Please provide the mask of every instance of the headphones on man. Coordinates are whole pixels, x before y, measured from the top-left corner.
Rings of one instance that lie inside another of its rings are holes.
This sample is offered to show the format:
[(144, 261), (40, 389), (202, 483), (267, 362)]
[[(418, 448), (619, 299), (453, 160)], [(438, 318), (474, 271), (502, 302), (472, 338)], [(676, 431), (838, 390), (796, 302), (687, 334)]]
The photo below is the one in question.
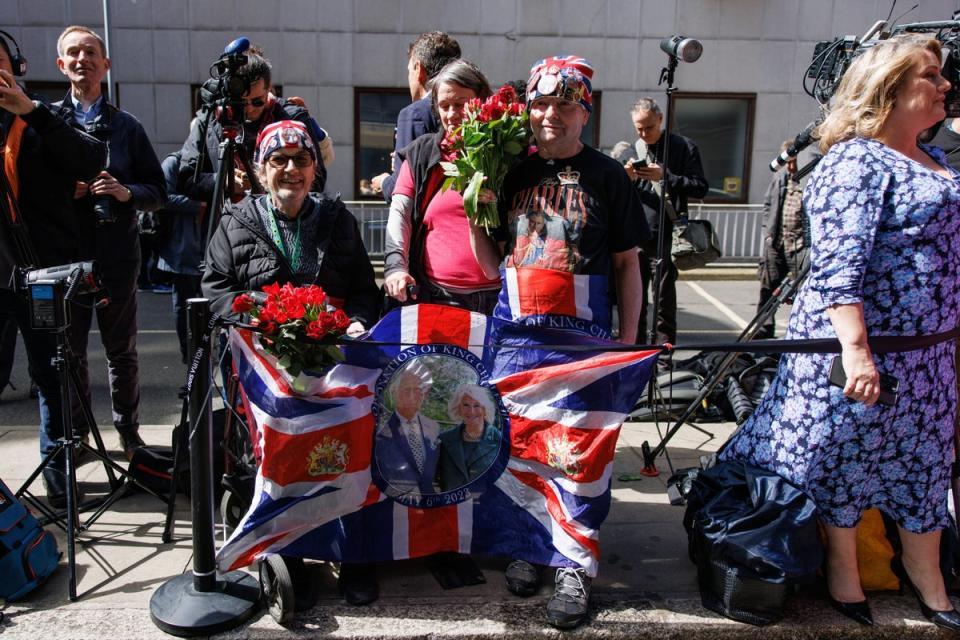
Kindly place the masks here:
[(4, 36), (13, 46), (16, 51), (16, 53), (11, 52), (10, 60), (14, 76), (25, 76), (27, 69), (27, 60), (21, 53), (18, 44), (11, 34), (1, 29), (0, 30), (0, 35)]

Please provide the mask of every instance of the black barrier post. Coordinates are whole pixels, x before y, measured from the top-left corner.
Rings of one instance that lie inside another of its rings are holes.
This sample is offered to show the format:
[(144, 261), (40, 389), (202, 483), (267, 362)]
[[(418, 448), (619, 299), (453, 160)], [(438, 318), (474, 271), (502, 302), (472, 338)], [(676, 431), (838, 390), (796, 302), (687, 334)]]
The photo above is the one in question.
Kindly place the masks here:
[[(206, 333), (209, 316), (209, 302), (202, 298), (188, 300), (188, 337), (194, 354), (199, 348), (201, 355), (193, 360), (196, 367), (190, 387), (188, 405), (190, 481), (191, 497), (194, 589), (204, 592), (213, 590), (216, 579), (214, 548), (215, 550), (212, 456), (212, 409), (208, 396), (210, 388), (211, 368), (209, 337)], [(207, 339), (207, 348), (203, 349), (202, 339)]]
[(201, 298), (187, 300), (189, 351), (196, 354), (191, 367), (189, 405), (192, 532), (194, 558), (192, 571), (170, 579), (156, 590), (150, 601), (151, 619), (163, 632), (182, 637), (210, 635), (233, 628), (248, 619), (260, 605), (260, 590), (258, 580), (246, 572), (236, 570), (222, 575), (216, 571), (215, 559), (211, 409), (209, 394), (211, 374), (211, 337), (208, 333), (209, 301)]

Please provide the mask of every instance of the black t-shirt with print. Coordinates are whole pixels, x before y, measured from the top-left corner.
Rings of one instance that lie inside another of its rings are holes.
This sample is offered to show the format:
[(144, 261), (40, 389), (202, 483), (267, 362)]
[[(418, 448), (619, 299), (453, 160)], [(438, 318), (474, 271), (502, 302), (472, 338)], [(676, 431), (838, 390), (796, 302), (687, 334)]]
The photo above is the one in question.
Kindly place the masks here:
[(501, 225), (496, 231), (496, 239), (507, 243), (504, 267), (529, 266), (568, 271), (576, 274), (607, 275), (612, 273), (612, 254), (632, 249), (649, 237), (649, 230), (637, 194), (623, 168), (616, 161), (585, 145), (577, 155), (563, 160), (545, 160), (537, 154), (527, 157), (507, 174), (499, 200)]

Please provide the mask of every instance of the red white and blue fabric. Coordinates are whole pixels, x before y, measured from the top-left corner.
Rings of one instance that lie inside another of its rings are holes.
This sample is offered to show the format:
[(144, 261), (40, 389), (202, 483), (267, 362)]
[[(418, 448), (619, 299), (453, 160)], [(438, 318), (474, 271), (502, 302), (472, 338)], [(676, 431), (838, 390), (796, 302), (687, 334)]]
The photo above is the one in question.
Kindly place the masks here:
[(610, 337), (612, 308), (609, 297), (610, 277), (531, 267), (501, 268), (501, 289), (493, 316), (500, 318), (535, 325), (576, 330), (597, 337)]
[(312, 158), (316, 161), (316, 151), (314, 143), (305, 125), (299, 121), (289, 120), (282, 120), (268, 125), (261, 130), (257, 138), (254, 162), (263, 163), (273, 153), (281, 149), (303, 149), (309, 152)]
[(593, 68), (587, 60), (579, 56), (568, 55), (546, 58), (538, 61), (532, 66), (527, 86), (527, 103), (541, 97), (558, 97), (578, 102), (590, 113), (592, 109), (592, 86)]
[[(346, 361), (311, 381), (309, 395), (294, 394), (289, 381), (273, 367), (250, 333), (234, 331), (229, 342), (262, 455), (253, 505), (218, 555), (218, 568), (226, 570), (248, 565), (263, 554), (279, 554), (332, 561), (373, 562), (419, 557), (445, 551), (519, 558), (543, 565), (582, 567), (595, 576), (600, 562), (598, 531), (609, 511), (613, 460), (621, 422), (633, 407), (655, 367), (657, 351), (615, 352), (602, 350), (613, 343), (577, 332), (528, 326), (449, 307), (418, 305), (393, 310), (371, 330), (368, 340), (395, 344), (344, 346)], [(377, 479), (374, 455), (376, 395), (392, 365), (417, 350), (453, 354), (473, 359), (501, 404), (503, 439), (497, 463), (464, 490), (431, 496), (414, 505), (386, 495)], [(325, 468), (308, 469), (305, 461), (310, 451), (334, 451), (342, 469), (324, 474)]]

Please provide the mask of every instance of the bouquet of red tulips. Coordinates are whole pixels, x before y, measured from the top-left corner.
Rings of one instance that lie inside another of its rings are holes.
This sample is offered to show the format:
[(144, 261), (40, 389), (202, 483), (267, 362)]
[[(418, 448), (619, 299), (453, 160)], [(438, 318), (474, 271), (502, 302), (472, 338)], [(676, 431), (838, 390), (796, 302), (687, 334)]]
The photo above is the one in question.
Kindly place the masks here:
[(288, 283), (282, 286), (276, 284), (266, 285), (263, 289), (268, 298), (260, 304), (247, 294), (241, 294), (234, 299), (232, 310), (237, 313), (248, 313), (251, 318), (251, 324), (259, 328), (261, 335), (260, 342), (268, 352), (277, 358), (279, 365), (295, 377), (302, 372), (319, 372), (345, 359), (334, 339), (344, 335), (351, 322), (348, 316), (341, 310), (327, 305), (327, 296), (321, 287), (314, 285), (298, 287)]
[(497, 209), (495, 203), (478, 203), (479, 190), (483, 187), (498, 192), (509, 169), (522, 158), (528, 149), (529, 131), (527, 125), (528, 119), (525, 104), (518, 102), (516, 92), (509, 85), (505, 85), (485, 101), (475, 97), (465, 105), (465, 118), (453, 140), (457, 155), (455, 162), (441, 162), (447, 178), (443, 186), (444, 190), (451, 187), (463, 194), (464, 208), (468, 217), (478, 225), (484, 226), (487, 230), (498, 225)]

